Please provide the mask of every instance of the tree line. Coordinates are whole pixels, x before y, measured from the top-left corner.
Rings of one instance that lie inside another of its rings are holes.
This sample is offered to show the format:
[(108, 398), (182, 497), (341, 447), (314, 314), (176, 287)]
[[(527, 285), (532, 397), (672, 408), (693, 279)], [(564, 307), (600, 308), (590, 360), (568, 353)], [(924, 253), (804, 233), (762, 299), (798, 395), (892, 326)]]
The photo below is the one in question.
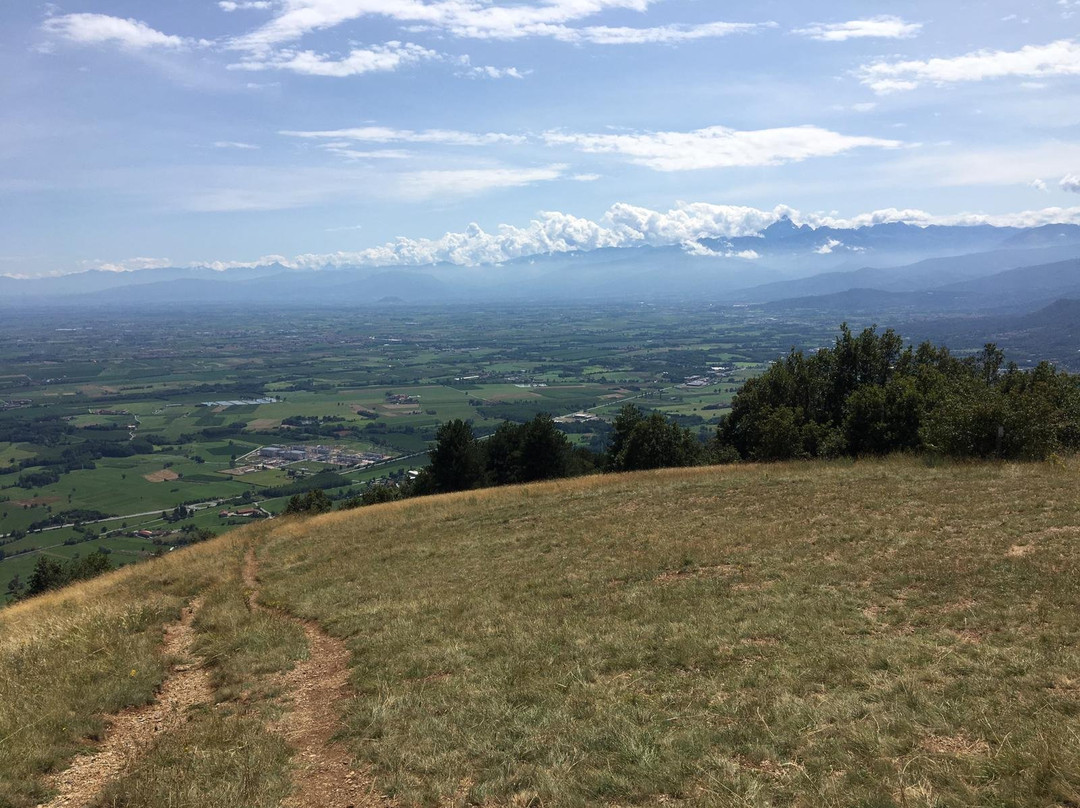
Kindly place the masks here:
[(963, 358), (930, 343), (906, 347), (892, 329), (879, 333), (871, 326), (855, 336), (845, 324), (833, 347), (808, 355), (794, 350), (760, 376), (746, 382), (734, 399), (731, 413), (722, 420), (717, 433), (718, 450), (734, 459), (766, 461), (800, 458), (881, 455), (898, 452), (932, 453), (957, 458), (1041, 459), (1080, 448), (1080, 377), (1058, 371), (1046, 361), (1026, 372), (1009, 362), (995, 345), (987, 344), (977, 355)]

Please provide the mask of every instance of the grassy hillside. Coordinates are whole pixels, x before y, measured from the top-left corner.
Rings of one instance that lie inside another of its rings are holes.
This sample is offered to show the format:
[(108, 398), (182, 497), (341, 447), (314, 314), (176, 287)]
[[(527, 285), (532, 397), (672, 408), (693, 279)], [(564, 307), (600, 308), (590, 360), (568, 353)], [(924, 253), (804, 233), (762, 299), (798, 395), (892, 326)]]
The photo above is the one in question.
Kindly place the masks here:
[[(138, 607), (140, 616), (102, 654), (126, 675), (148, 648), (149, 628), (195, 591), (214, 593), (220, 617), (200, 622), (223, 706), (202, 721), (234, 721), (205, 731), (235, 748), (266, 750), (226, 770), (206, 771), (205, 756), (185, 757), (186, 745), (162, 738), (152, 799), (129, 777), (112, 788), (109, 805), (223, 805), (192, 787), (191, 778), (217, 783), (221, 796), (241, 777), (263, 789), (244, 804), (273, 804), (284, 785), (252, 773), (278, 771), (282, 752), (262, 729), (274, 693), (253, 683), (303, 654), (293, 624), (246, 610), (239, 592), (239, 547), (250, 540), (257, 548), (263, 602), (315, 621), (350, 648), (354, 694), (342, 719), (341, 737), (361, 767), (369, 767), (378, 790), (404, 805), (601, 805), (1062, 806), (1080, 803), (1080, 463), (940, 465), (892, 459), (870, 463), (808, 463), (681, 470), (577, 480), (401, 502), (301, 521), (273, 521), (42, 601), (0, 612), (0, 682), (23, 670), (22, 685), (0, 694), (0, 740), (57, 680), (37, 686), (51, 659), (67, 671), (67, 635), (81, 631), (81, 598), (100, 604), (103, 626)], [(0, 763), (0, 804), (22, 805), (38, 773), (60, 763), (96, 712), (148, 697), (153, 668), (144, 684), (85, 705), (70, 698), (63, 708), (83, 724), (38, 730), (32, 747), (55, 750), (32, 768)], [(170, 791), (168, 772), (189, 771), (189, 780)], [(109, 666), (101, 663), (86, 681), (109, 679)], [(40, 667), (24, 667), (29, 642)]]

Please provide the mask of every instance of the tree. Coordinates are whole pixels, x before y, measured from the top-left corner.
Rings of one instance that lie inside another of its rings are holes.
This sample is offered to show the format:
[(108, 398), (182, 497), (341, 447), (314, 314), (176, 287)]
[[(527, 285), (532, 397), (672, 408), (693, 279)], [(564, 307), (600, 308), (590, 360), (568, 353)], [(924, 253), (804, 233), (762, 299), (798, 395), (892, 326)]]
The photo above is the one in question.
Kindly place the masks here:
[(305, 494), (297, 494), (291, 497), (283, 513), (287, 515), (314, 515), (329, 512), (332, 508), (332, 502), (322, 489), (311, 489)]
[(520, 479), (524, 482), (561, 478), (568, 475), (571, 448), (568, 438), (556, 427), (549, 413), (541, 413), (524, 425), (521, 434), (520, 463)]
[(42, 555), (38, 558), (27, 584), (26, 595), (33, 596), (67, 584), (68, 578), (60, 562), (47, 556)]
[(1003, 353), (991, 343), (975, 356), (962, 359), (928, 343), (904, 349), (896, 333), (868, 328), (855, 337), (844, 324), (834, 346), (807, 357), (795, 350), (739, 390), (729, 414), (718, 427), (714, 455), (734, 454), (754, 460), (779, 460), (793, 457), (880, 454), (901, 451), (931, 450), (958, 457), (1043, 458), (1054, 452), (1080, 449), (1080, 379), (1059, 372), (1046, 363), (1026, 373), (1011, 365), (1005, 367)]
[(614, 469), (620, 471), (639, 470), (696, 465), (701, 460), (703, 447), (691, 431), (667, 419), (661, 413), (653, 413), (648, 417), (637, 420), (626, 437), (620, 441), (620, 451), (614, 459)]
[(436, 434), (436, 444), (430, 453), (430, 473), (435, 492), (441, 493), (473, 489), (481, 484), (483, 477), (483, 467), (481, 451), (471, 427), (465, 420), (455, 419), (440, 425)]

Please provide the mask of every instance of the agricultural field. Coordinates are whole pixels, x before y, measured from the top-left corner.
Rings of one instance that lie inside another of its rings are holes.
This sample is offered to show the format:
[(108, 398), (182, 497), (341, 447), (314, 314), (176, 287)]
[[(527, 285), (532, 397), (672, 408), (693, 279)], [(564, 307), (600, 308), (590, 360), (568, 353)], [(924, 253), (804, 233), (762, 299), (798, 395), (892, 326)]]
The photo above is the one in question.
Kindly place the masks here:
[[(506, 420), (523, 422), (542, 412), (558, 417), (584, 412), (596, 418), (561, 425), (575, 444), (602, 450), (611, 418), (628, 402), (663, 412), (707, 438), (742, 383), (791, 347), (812, 348), (830, 342), (836, 322), (791, 324), (746, 307), (609, 306), (605, 307), (426, 308), (392, 307), (342, 311), (204, 312), (193, 328), (189, 313), (167, 309), (119, 316), (58, 311), (20, 313), (0, 325), (0, 599), (13, 579), (24, 582), (41, 552), (67, 558), (105, 547), (120, 564), (168, 551), (182, 529), (214, 535), (245, 520), (219, 514), (255, 506), (278, 513), (292, 494), (320, 486), (335, 498), (355, 495), (374, 480), (398, 479), (427, 463), (426, 453), (440, 422), (466, 418), (482, 436)], [(263, 447), (300, 447), (313, 452), (303, 460), (267, 464)], [(351, 466), (333, 465), (312, 449), (371, 459)]]

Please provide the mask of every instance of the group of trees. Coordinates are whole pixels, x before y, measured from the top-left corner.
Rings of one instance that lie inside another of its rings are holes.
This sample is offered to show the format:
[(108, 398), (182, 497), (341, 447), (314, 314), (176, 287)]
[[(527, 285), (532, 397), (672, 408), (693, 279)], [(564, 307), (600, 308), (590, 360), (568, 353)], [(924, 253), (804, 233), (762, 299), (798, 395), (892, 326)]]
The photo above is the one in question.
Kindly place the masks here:
[(596, 456), (584, 449), (575, 449), (547, 413), (541, 413), (525, 423), (518, 424), (506, 421), (484, 440), (479, 440), (468, 422), (457, 419), (442, 424), (437, 431), (435, 445), (430, 454), (430, 463), (413, 484), (412, 494), (444, 493), (483, 487), (533, 482), (583, 474), (596, 469)]
[(27, 597), (62, 587), (74, 582), (94, 577), (112, 569), (107, 552), (101, 549), (81, 558), (74, 558), (63, 562), (57, 559), (44, 555), (40, 556), (23, 590), (17, 594)]
[(719, 451), (737, 458), (761, 461), (811, 457), (880, 455), (895, 452), (931, 452), (963, 458), (1039, 459), (1080, 448), (1080, 380), (1044, 362), (1029, 372), (1005, 363), (1002, 352), (990, 343), (976, 356), (962, 358), (929, 343), (907, 348), (893, 331), (868, 328), (856, 336), (844, 324), (834, 346), (808, 356), (797, 350), (775, 363), (761, 376), (746, 382), (734, 400), (731, 413), (721, 422), (717, 437)]

